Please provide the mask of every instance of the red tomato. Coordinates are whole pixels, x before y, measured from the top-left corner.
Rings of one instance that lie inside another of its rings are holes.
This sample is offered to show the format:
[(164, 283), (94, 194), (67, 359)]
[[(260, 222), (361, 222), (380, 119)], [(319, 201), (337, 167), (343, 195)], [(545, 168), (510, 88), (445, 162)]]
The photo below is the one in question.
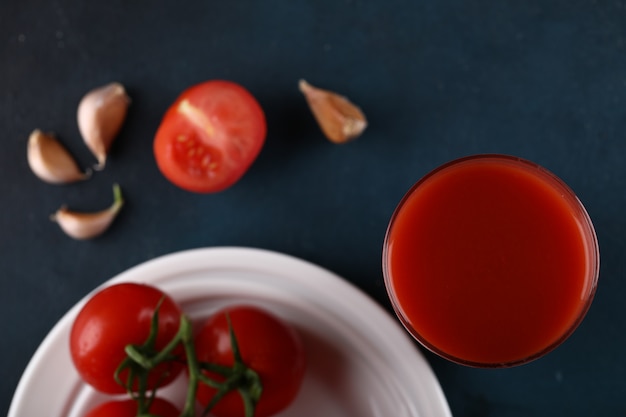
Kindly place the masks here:
[(156, 133), (153, 148), (158, 167), (164, 176), (174, 184), (186, 190), (201, 193), (217, 192), (228, 188), (240, 179), (257, 157), (264, 143), (267, 129), (264, 112), (255, 98), (243, 86), (227, 81), (215, 80), (198, 84), (184, 91), (167, 111)]
[[(88, 412), (84, 417), (136, 417), (138, 414), (138, 409), (137, 404), (134, 400), (130, 399), (128, 400), (110, 401), (101, 404), (95, 407)], [(180, 413), (176, 407), (166, 400), (159, 398), (155, 398), (148, 410), (151, 415), (162, 417), (178, 417)]]
[[(304, 376), (306, 363), (304, 348), (300, 338), (296, 331), (282, 320), (266, 311), (254, 306), (233, 306), (221, 310), (209, 318), (196, 336), (195, 345), (198, 361), (228, 366), (232, 366), (233, 362), (227, 314), (230, 318), (242, 359), (245, 365), (257, 372), (261, 380), (263, 390), (255, 411), (255, 417), (267, 417), (285, 409), (295, 398), (300, 388)], [(240, 417), (244, 415), (243, 402), (238, 391), (231, 391), (211, 410), (211, 414), (220, 417)], [(206, 407), (216, 390), (200, 383), (196, 398)], [(220, 376), (210, 373), (206, 374), (213, 379), (221, 380)]]
[[(171, 298), (155, 287), (134, 283), (122, 283), (105, 288), (97, 293), (86, 303), (77, 316), (72, 327), (70, 337), (70, 351), (73, 362), (79, 374), (84, 381), (100, 391), (107, 393), (122, 393), (126, 390), (115, 381), (114, 374), (117, 368), (126, 357), (125, 346), (129, 344), (142, 345), (149, 336), (152, 317), (159, 301), (164, 299), (159, 309), (158, 333), (156, 341), (156, 349), (162, 349), (176, 335), (180, 322), (181, 310)], [(183, 363), (171, 361), (159, 365), (153, 369), (148, 379), (149, 389), (165, 385), (173, 380), (184, 367)], [(126, 376), (122, 371), (121, 377), (124, 381)]]

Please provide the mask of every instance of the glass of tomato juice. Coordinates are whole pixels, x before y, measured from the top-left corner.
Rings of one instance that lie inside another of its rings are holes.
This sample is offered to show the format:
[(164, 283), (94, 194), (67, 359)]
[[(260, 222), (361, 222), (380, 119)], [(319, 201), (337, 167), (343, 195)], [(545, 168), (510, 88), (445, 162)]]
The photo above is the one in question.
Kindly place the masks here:
[(571, 189), (555, 175), (535, 163), (514, 156), (486, 154), (464, 157), (440, 166), (419, 180), (402, 199), (393, 214), (386, 233), (383, 251), (383, 270), (386, 288), (394, 310), (405, 328), (427, 349), (453, 362), (474, 367), (508, 367), (523, 364), (540, 357), (557, 347), (575, 330), (588, 310), (596, 290), (599, 271), (599, 248), (593, 225), (584, 207)]

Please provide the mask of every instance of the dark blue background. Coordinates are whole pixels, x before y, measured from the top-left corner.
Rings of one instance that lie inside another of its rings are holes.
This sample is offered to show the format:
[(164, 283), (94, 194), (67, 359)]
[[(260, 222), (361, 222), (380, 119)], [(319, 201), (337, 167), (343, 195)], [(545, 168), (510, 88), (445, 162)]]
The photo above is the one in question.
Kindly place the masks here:
[[(20, 376), (32, 354), (56, 321), (89, 290), (128, 268), (159, 255), (190, 248), (227, 245), (250, 246), (280, 251), (309, 260), (340, 274), (389, 308), (382, 280), (380, 258), (385, 229), (395, 205), (412, 183), (435, 166), (462, 155), (490, 152), (514, 154), (540, 163), (564, 179), (579, 195), (595, 224), (601, 248), (601, 277), (595, 301), (578, 331), (551, 355), (530, 364), (507, 370), (481, 370), (457, 366), (425, 353), (441, 383), (455, 416), (617, 416), (626, 414), (626, 326), (624, 260), (626, 241), (626, 3), (613, 0), (472, 0), (201, 0), (172, 2), (111, 0), (104, 2), (6, 0), (0, 3), (0, 292), (2, 377), (0, 381), (0, 408), (7, 409)], [(183, 88), (214, 77), (241, 82), (257, 97), (266, 111), (269, 133), (264, 149), (246, 176), (230, 190), (214, 195), (189, 194), (172, 186), (157, 171), (150, 144), (163, 112)], [(133, 101), (127, 122), (113, 147), (107, 168), (85, 183), (56, 187), (38, 181), (26, 164), (26, 140), (34, 128), (55, 132), (85, 167), (95, 162), (81, 142), (75, 119), (76, 105), (86, 90), (116, 80), (126, 85)], [(337, 146), (323, 139), (297, 87), (299, 78), (346, 95), (364, 109), (371, 124), (363, 136), (353, 143)], [(121, 184), (128, 203), (110, 231), (99, 239), (80, 243), (67, 238), (47, 217), (63, 203), (80, 210), (95, 210), (110, 205), (112, 182)]]

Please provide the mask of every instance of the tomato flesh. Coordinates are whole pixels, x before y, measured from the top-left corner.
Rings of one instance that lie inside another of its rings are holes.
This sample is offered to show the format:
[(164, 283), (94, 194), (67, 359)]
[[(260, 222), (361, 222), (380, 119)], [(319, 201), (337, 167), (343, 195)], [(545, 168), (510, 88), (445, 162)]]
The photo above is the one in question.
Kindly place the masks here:
[(243, 87), (230, 81), (214, 80), (196, 85), (184, 91), (167, 111), (156, 133), (153, 146), (158, 168), (166, 178), (179, 187), (192, 192), (205, 193), (222, 191), (237, 182), (246, 172), (259, 154), (264, 143), (267, 130), (265, 116), (261, 107), (254, 97)]
[[(136, 417), (138, 414), (138, 408), (137, 404), (134, 400), (130, 399), (128, 400), (121, 400), (104, 402), (90, 410), (84, 417)], [(161, 398), (155, 397), (148, 411), (149, 411), (151, 415), (162, 417), (177, 417), (180, 413), (176, 407), (168, 401)]]
[[(245, 365), (257, 372), (261, 380), (263, 391), (255, 411), (255, 417), (266, 417), (278, 413), (292, 403), (298, 394), (305, 374), (306, 362), (304, 347), (298, 334), (293, 328), (279, 318), (260, 308), (253, 306), (242, 305), (229, 307), (216, 313), (207, 320), (196, 336), (195, 343), (196, 353), (199, 361), (214, 363), (226, 366), (232, 366), (234, 360), (231, 348), (229, 328), (226, 316), (230, 318), (242, 359)], [(219, 417), (239, 417), (244, 415), (243, 402), (238, 392), (233, 391), (221, 399), (211, 411), (212, 415)], [(205, 407), (215, 393), (214, 389), (202, 384), (198, 386), (197, 398)], [(220, 380), (220, 375), (206, 373), (212, 378)]]
[[(70, 353), (76, 369), (83, 380), (98, 391), (113, 394), (126, 392), (125, 388), (116, 382), (114, 376), (116, 369), (126, 357), (125, 348), (127, 344), (142, 345), (149, 336), (152, 317), (160, 301), (156, 348), (160, 350), (177, 334), (180, 323), (181, 310), (171, 298), (155, 287), (134, 283), (123, 283), (107, 287), (95, 294), (83, 307), (78, 314), (72, 326), (70, 336)], [(181, 361), (169, 361), (158, 365), (151, 372), (148, 379), (148, 388), (154, 388), (165, 385), (174, 380), (184, 367)], [(120, 375), (123, 381), (127, 374), (123, 371)], [(176, 353), (182, 354), (182, 349)]]

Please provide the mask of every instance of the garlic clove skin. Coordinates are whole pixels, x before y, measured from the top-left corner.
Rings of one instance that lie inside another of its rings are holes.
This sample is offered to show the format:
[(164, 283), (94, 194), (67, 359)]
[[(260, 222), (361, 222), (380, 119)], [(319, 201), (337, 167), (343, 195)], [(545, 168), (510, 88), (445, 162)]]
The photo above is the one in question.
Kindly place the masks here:
[(115, 184), (113, 187), (114, 201), (108, 208), (97, 212), (90, 213), (71, 211), (67, 207), (63, 206), (51, 215), (51, 220), (57, 223), (64, 232), (69, 236), (78, 240), (85, 240), (94, 238), (105, 232), (110, 226), (123, 206), (124, 202), (119, 185)]
[(355, 139), (363, 133), (367, 126), (367, 120), (361, 109), (351, 102), (345, 97), (333, 92), (315, 87), (304, 80), (299, 80), (299, 88), (306, 98), (308, 105), (325, 136), (331, 141), (335, 143), (344, 143)]
[(114, 140), (118, 134), (126, 118), (130, 100), (123, 85), (117, 82), (113, 82), (89, 91), (80, 101), (77, 112), (77, 119), (79, 130), (85, 143), (92, 153), (96, 157), (98, 162), (94, 169), (99, 170), (104, 168), (109, 150)]
[(35, 175), (45, 182), (53, 184), (65, 184), (88, 179), (91, 175), (91, 169), (86, 172), (82, 172), (75, 160), (63, 145), (50, 133), (45, 133), (36, 128), (29, 136), (27, 147), (27, 159), (29, 166)]

